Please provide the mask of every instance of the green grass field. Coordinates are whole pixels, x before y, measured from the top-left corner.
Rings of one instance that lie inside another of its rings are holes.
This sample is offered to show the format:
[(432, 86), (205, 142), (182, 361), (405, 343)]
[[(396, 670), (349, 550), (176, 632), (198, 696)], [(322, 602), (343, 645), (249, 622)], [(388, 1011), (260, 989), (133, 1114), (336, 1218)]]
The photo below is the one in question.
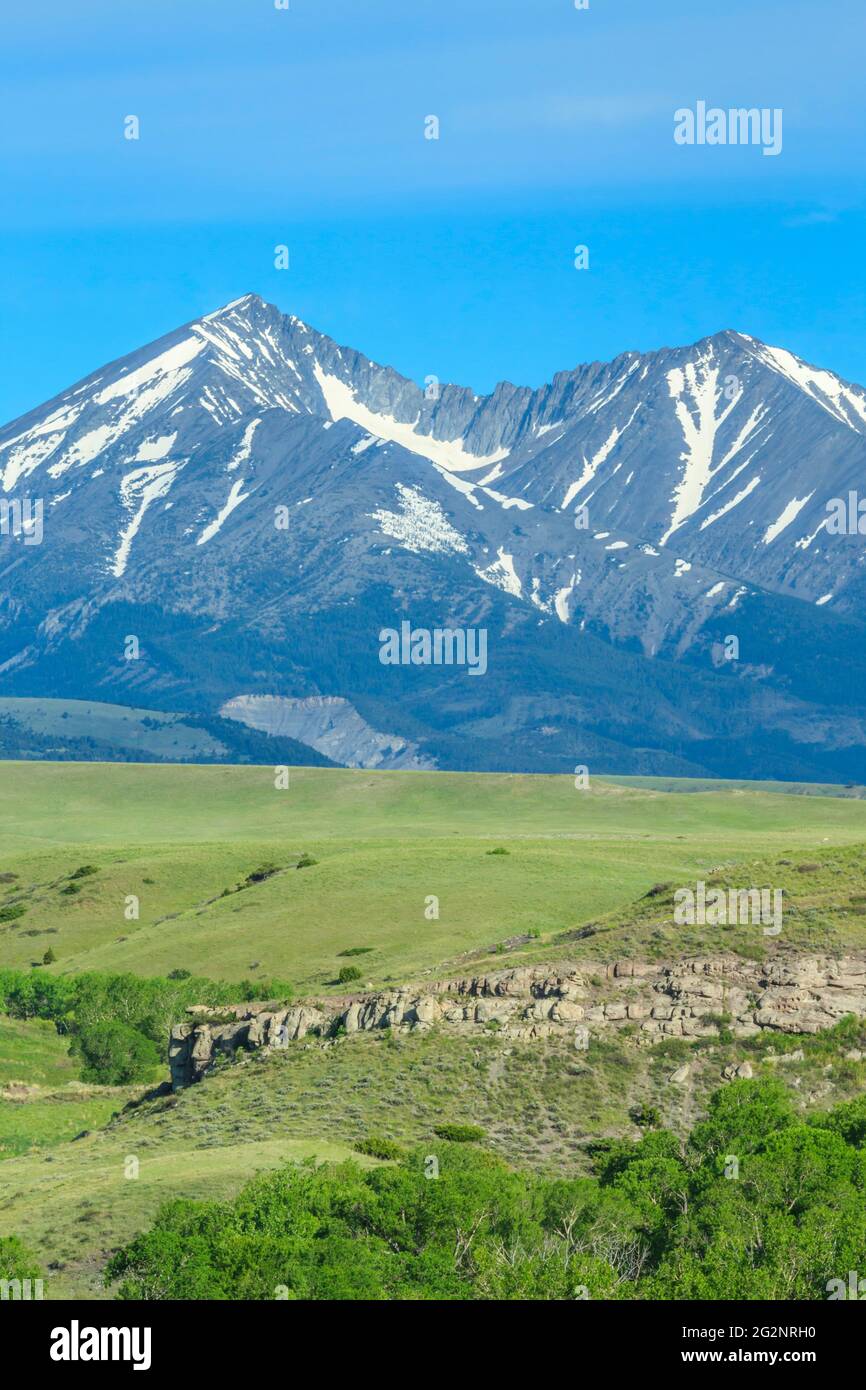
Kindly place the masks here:
[[(766, 1037), (736, 1044), (705, 1042), (696, 1047), (677, 1039), (640, 1051), (618, 1037), (598, 1041), (589, 1057), (576, 1053), (567, 1039), (519, 1044), (493, 1034), (470, 1037), (435, 1032), (391, 1039), (387, 1034), (357, 1035), (330, 1046), (297, 1044), (269, 1057), (258, 1055), (217, 1071), (179, 1095), (150, 1099), (83, 1139), (0, 1163), (0, 1234), (20, 1234), (50, 1268), (47, 1297), (105, 1298), (100, 1272), (108, 1252), (150, 1222), (161, 1202), (175, 1196), (226, 1198), (258, 1171), (309, 1157), (322, 1161), (351, 1157), (366, 1164), (352, 1146), (369, 1134), (389, 1136), (402, 1144), (424, 1143), (436, 1153), (435, 1128), (444, 1121), (471, 1122), (484, 1128), (487, 1144), (514, 1164), (567, 1175), (589, 1171), (586, 1144), (600, 1135), (637, 1136), (628, 1108), (643, 1102), (658, 1107), (665, 1124), (682, 1132), (697, 1120), (726, 1063), (750, 1057), (759, 1071), (769, 1047)], [(774, 1048), (804, 1049), (804, 1059), (778, 1069), (802, 1110), (835, 1104), (861, 1092), (866, 1081), (866, 1062), (845, 1061), (842, 1046), (813, 1039), (773, 1039)], [(687, 1087), (671, 1086), (670, 1073), (688, 1057), (693, 1071)]]
[[(273, 975), (292, 979), (300, 989), (319, 988), (337, 973), (340, 951), (360, 945), (374, 948), (364, 959), (365, 980), (375, 984), (429, 970), (455, 957), (530, 931), (554, 935), (626, 906), (660, 879), (687, 882), (720, 862), (803, 854), (866, 840), (866, 801), (718, 787), (690, 794), (598, 780), (589, 791), (576, 791), (571, 777), (293, 770), (287, 790), (275, 789), (273, 769), (252, 767), (4, 763), (0, 792), (0, 867), (16, 877), (0, 883), (0, 965), (28, 966), (52, 947), (60, 971), (99, 969), (154, 974), (178, 968), (228, 979)], [(267, 861), (282, 872), (242, 893), (219, 896)], [(69, 875), (82, 863), (99, 870), (68, 894)], [(303, 871), (293, 867), (304, 851), (319, 861)], [(139, 900), (138, 920), (126, 916), (131, 895)], [(3, 922), (3, 909), (18, 906), (24, 915)], [(439, 917), (426, 915), (430, 897), (438, 898)]]
[[(300, 995), (330, 988), (349, 948), (363, 947), (361, 988), (454, 968), (464, 970), (560, 957), (678, 956), (707, 948), (762, 953), (768, 944), (753, 928), (691, 929), (673, 927), (669, 891), (644, 899), (649, 887), (712, 878), (725, 884), (770, 883), (786, 890), (785, 944), (813, 948), (866, 947), (866, 801), (820, 789), (615, 779), (578, 792), (570, 777), (292, 770), (288, 789), (276, 790), (272, 767), (3, 763), (0, 781), (0, 966), (28, 967), (53, 949), (52, 972), (127, 971), (153, 976), (181, 968), (215, 979), (288, 978)], [(683, 1130), (698, 1116), (725, 1063), (750, 1055), (759, 1066), (768, 1041), (701, 1043), (688, 1089), (671, 1088), (670, 1073), (694, 1049), (678, 1040), (641, 1050), (624, 1038), (600, 1040), (587, 1060), (561, 1040), (516, 1044), (495, 1036), (358, 1036), (332, 1044), (299, 1043), (287, 1052), (226, 1067), (177, 1097), (81, 1084), (67, 1044), (47, 1022), (0, 1019), (0, 1137), (0, 1234), (18, 1234), (31, 1244), (49, 1274), (49, 1296), (105, 1297), (100, 1274), (108, 1252), (150, 1222), (161, 1200), (174, 1195), (227, 1197), (255, 1172), (287, 1160), (345, 1158), (366, 1133), (428, 1143), (442, 1119), (482, 1124), (491, 1146), (512, 1162), (563, 1172), (583, 1170), (586, 1142), (597, 1135), (635, 1134), (628, 1107), (643, 1102), (659, 1107), (665, 1123)], [(806, 1039), (804, 1062), (783, 1069), (804, 1108), (862, 1091), (866, 1063), (845, 1060), (841, 1048)], [(277, 867), (271, 877), (235, 890), (264, 864)], [(589, 922), (595, 933), (576, 942), (562, 937)], [(131, 894), (140, 901), (139, 919), (125, 915)], [(440, 916), (424, 915), (435, 895)], [(304, 852), (319, 862), (296, 868)]]
[(0, 1015), (0, 1159), (49, 1147), (74, 1138), (84, 1130), (98, 1129), (124, 1106), (132, 1091), (87, 1085), (80, 1084), (78, 1063), (69, 1056), (69, 1038), (59, 1036), (53, 1023), (39, 1019), (19, 1020)]

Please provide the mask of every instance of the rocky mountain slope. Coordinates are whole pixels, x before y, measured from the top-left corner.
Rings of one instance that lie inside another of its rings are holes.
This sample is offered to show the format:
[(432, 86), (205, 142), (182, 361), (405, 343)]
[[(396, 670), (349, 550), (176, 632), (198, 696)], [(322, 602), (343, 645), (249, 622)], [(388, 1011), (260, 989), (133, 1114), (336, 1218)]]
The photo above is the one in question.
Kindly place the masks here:
[[(694, 345), (581, 366), (534, 390), (502, 383), (487, 397), (431, 379), (422, 388), (249, 295), (110, 365), (0, 431), (0, 502), (44, 504), (41, 538), (7, 525), (0, 537), (0, 695), (78, 698), (238, 717), (263, 730), (261, 696), (284, 700), (276, 727), (347, 764), (567, 771), (578, 762), (599, 770), (866, 781), (866, 682), (863, 535), (833, 533), (827, 504), (855, 493), (866, 464), (866, 391), (743, 334), (727, 331)], [(382, 665), (380, 632), (410, 627), (485, 629), (488, 649), (483, 680), (461, 665)]]

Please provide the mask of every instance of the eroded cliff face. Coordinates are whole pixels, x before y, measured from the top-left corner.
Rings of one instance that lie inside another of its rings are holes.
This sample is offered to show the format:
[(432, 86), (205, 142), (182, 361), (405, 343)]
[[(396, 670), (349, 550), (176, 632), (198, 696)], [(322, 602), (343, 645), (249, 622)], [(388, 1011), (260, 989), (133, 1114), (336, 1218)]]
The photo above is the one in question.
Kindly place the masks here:
[(172, 1085), (176, 1089), (201, 1079), (220, 1057), (232, 1057), (238, 1049), (281, 1048), (300, 1038), (385, 1028), (428, 1029), (436, 1025), (466, 1032), (493, 1026), (512, 1038), (540, 1038), (553, 1034), (573, 1034), (578, 1047), (590, 1046), (593, 1034), (632, 1025), (637, 1043), (651, 1044), (668, 1035), (694, 1039), (716, 1035), (722, 1017), (736, 1037), (751, 1037), (763, 1030), (812, 1035), (848, 1014), (866, 1017), (866, 952), (841, 957), (780, 955), (765, 964), (730, 955), (690, 958), (672, 965), (622, 960), (609, 965), (560, 963), (550, 966), (523, 966), (491, 973), (344, 997), (313, 999), (281, 1008), (268, 1004), (234, 1005), (232, 1020), (216, 1022), (202, 1009), (172, 1031), (169, 1051)]

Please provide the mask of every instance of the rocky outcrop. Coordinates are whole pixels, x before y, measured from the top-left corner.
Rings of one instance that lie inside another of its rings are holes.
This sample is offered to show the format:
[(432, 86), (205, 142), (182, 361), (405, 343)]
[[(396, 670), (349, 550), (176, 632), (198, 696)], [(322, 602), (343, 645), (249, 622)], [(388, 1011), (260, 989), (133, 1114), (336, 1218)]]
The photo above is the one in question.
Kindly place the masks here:
[(602, 965), (521, 966), (506, 970), (342, 998), (320, 998), (279, 1008), (269, 1004), (239, 1005), (215, 1020), (199, 1009), (172, 1031), (169, 1056), (174, 1088), (199, 1080), (221, 1057), (232, 1057), (239, 1049), (280, 1048), (309, 1035), (324, 1037), (385, 1028), (424, 1030), (438, 1025), (465, 1032), (494, 1028), (513, 1038), (539, 1038), (550, 1035), (570, 1035), (579, 1051), (585, 1049), (595, 1032), (628, 1027), (638, 1042), (651, 1043), (670, 1036), (692, 1039), (715, 1036), (722, 1021), (736, 1037), (747, 1038), (765, 1030), (807, 1035), (831, 1026), (847, 1014), (866, 1017), (866, 953), (847, 957), (780, 955), (763, 964), (732, 955), (690, 958), (669, 966), (628, 960)]
[(435, 761), (419, 752), (418, 745), (400, 736), (381, 732), (369, 725), (347, 699), (334, 696), (312, 696), (301, 698), (271, 695), (240, 695), (223, 703), (219, 712), (223, 718), (237, 721), (271, 736), (291, 737), (314, 748), (338, 764), (354, 768), (414, 770), (435, 768)]
[(218, 1023), (203, 1021), (207, 1014), (197, 1010), (195, 1016), (172, 1030), (169, 1048), (169, 1063), (173, 1088), (177, 1089), (196, 1081), (222, 1057), (231, 1059), (239, 1048), (250, 1050), (259, 1048), (287, 1046), (289, 1042), (326, 1027), (328, 1022), (327, 1016), (314, 1006), (301, 1004), (268, 1011), (265, 1006), (241, 1006), (230, 1011), (235, 1013), (235, 1021)]

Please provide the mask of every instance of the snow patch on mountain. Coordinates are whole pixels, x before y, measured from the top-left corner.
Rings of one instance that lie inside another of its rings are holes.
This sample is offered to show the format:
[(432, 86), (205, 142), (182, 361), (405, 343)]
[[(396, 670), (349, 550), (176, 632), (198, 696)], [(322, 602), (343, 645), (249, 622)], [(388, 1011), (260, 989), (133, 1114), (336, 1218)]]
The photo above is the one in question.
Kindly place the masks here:
[(759, 474), (753, 477), (745, 487), (738, 492), (720, 508), (707, 517), (701, 522), (700, 531), (704, 530), (732, 510), (750, 495), (760, 483), (761, 479)]
[(201, 533), (196, 542), (198, 546), (205, 544), (218, 533), (228, 516), (244, 501), (252, 494), (243, 494), (244, 480), (240, 479), (233, 483), (227, 499), (215, 518)]
[(583, 456), (583, 469), (579, 478), (569, 486), (566, 492), (560, 509), (565, 510), (570, 504), (590, 482), (616, 446), (624, 433), (634, 419), (641, 405), (637, 405), (625, 425), (619, 426), (615, 425), (602, 445), (588, 461)]
[(73, 468), (90, 462), (140, 424), (146, 416), (165, 403), (191, 376), (190, 367), (182, 365), (191, 359), (190, 346), (195, 340), (187, 340), (134, 371), (128, 373), (96, 394), (92, 401), (107, 408), (108, 418), (76, 439), (56, 462), (48, 468), (49, 476), (56, 478)]
[(482, 489), (486, 495), (500, 504), (505, 511), (511, 508), (516, 508), (520, 510), (531, 510), (534, 504), (526, 501), (525, 499), (507, 496), (488, 487), (483, 487)]
[(381, 531), (399, 541), (404, 548), (415, 553), (468, 553), (469, 548), (463, 537), (450, 523), (439, 503), (425, 496), (419, 488), (397, 483), (396, 488), (400, 503), (400, 511), (395, 513), (381, 508), (369, 516), (377, 522)]
[(256, 430), (261, 422), (260, 418), (256, 418), (245, 428), (239, 447), (227, 465), (227, 471), (231, 472), (235, 470), (242, 464), (248, 461), (251, 455), (253, 438)]
[(27, 448), (27, 441), (33, 441), (46, 434), (52, 434), (62, 439), (75, 422), (83, 409), (83, 404), (71, 405), (67, 403), (60, 406), (27, 430), (14, 436), (0, 444), (0, 452), (18, 447)]
[(177, 432), (157, 437), (143, 441), (139, 446), (134, 458), (135, 462), (151, 462), (160, 460), (168, 455), (177, 437)]
[(125, 509), (129, 511), (137, 505), (137, 509), (128, 524), (121, 533), (118, 547), (110, 567), (110, 572), (117, 578), (122, 577), (126, 570), (133, 540), (138, 532), (147, 510), (152, 503), (167, 494), (182, 463), (173, 462), (135, 470), (122, 479), (120, 487), (120, 498)]
[(437, 440), (433, 436), (417, 432), (418, 416), (414, 424), (398, 421), (390, 415), (374, 412), (358, 400), (353, 390), (339, 378), (323, 370), (316, 362), (313, 369), (324, 400), (333, 420), (348, 418), (370, 433), (380, 436), (452, 471), (458, 472), (489, 467), (508, 456), (508, 450), (500, 449), (489, 455), (483, 456), (471, 454), (465, 449), (462, 438), (448, 441)]
[(860, 388), (851, 386), (831, 372), (814, 368), (787, 350), (758, 343), (751, 339), (754, 355), (809, 396), (831, 415), (858, 433), (866, 433), (866, 393)]
[(352, 446), (351, 452), (356, 455), (361, 454), (378, 443), (379, 441), (376, 436), (367, 434), (363, 439)]
[(521, 582), (516, 572), (512, 555), (506, 552), (503, 547), (499, 547), (497, 553), (497, 560), (484, 569), (476, 568), (475, 573), (486, 582), (515, 597), (521, 598), (523, 594)]
[[(722, 458), (716, 471), (722, 470), (742, 449), (745, 445), (751, 441), (752, 437), (769, 413), (767, 408), (762, 402), (752, 409), (747, 420), (741, 427), (732, 444)], [(756, 449), (750, 457), (754, 456)]]
[(195, 336), (182, 341), (139, 367), (123, 374), (94, 395), (93, 399), (96, 404), (102, 405), (119, 397), (140, 393), (147, 383), (152, 383), (150, 390), (160, 399), (171, 392), (181, 369), (202, 351), (204, 345)]
[(33, 472), (53, 453), (65, 436), (65, 431), (52, 434), (44, 435), (28, 445), (19, 445), (10, 451), (2, 476), (3, 488), (6, 492), (11, 491), (22, 477), (26, 477)]
[(571, 601), (575, 588), (581, 583), (581, 572), (578, 568), (572, 575), (569, 583), (557, 591), (554, 598), (554, 610), (560, 621), (566, 624), (570, 622), (571, 612)]
[(541, 578), (535, 574), (532, 578), (529, 598), (532, 604), (541, 611), (545, 613), (550, 613), (552, 609), (552, 603), (550, 599), (546, 599), (542, 596), (541, 583)]
[(776, 520), (766, 530), (762, 539), (764, 545), (770, 544), (791, 524), (802, 509), (809, 501), (814, 494), (814, 490), (802, 498), (793, 498), (786, 505)]
[(668, 386), (683, 433), (686, 448), (680, 457), (684, 465), (682, 477), (673, 494), (673, 510), (668, 528), (660, 539), (662, 545), (699, 509), (713, 472), (712, 466), (715, 441), (718, 430), (736, 404), (736, 396), (718, 416), (715, 410), (721, 394), (718, 388), (719, 367), (711, 364), (711, 352), (707, 351), (695, 362), (689, 362), (682, 368), (674, 368), (667, 373)]
[(825, 515), (812, 533), (798, 539), (795, 543), (795, 547), (800, 550), (805, 550), (809, 548), (817, 538), (820, 533), (826, 528), (829, 517)]
[(434, 464), (437, 473), (457, 491), (464, 495), (473, 507), (480, 511), (484, 510), (483, 504), (477, 499), (476, 489), (478, 485), (451, 473), (440, 465)]

